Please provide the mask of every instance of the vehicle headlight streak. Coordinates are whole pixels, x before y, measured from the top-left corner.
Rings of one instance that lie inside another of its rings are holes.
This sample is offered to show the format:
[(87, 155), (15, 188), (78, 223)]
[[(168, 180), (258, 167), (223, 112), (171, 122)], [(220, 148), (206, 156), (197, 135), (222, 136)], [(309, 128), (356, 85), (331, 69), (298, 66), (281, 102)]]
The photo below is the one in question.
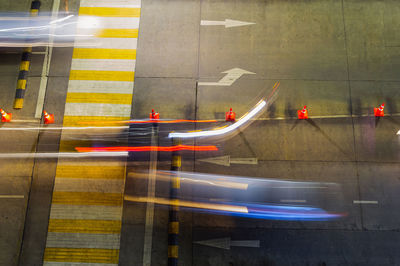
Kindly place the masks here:
[(233, 131), (243, 125), (251, 119), (264, 108), (267, 104), (265, 100), (261, 100), (250, 112), (241, 117), (238, 121), (231, 125), (224, 128), (214, 130), (195, 132), (191, 132), (181, 133), (175, 132), (169, 133), (168, 137), (171, 138), (188, 138), (205, 137), (223, 135)]

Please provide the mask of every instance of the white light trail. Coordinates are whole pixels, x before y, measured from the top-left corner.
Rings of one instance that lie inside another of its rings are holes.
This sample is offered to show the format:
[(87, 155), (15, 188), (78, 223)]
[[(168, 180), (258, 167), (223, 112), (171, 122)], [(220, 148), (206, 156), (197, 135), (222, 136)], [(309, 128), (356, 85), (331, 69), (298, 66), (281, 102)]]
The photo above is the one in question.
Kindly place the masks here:
[(21, 158), (76, 158), (97, 157), (126, 157), (128, 156), (128, 152), (88, 152), (80, 153), (70, 152), (66, 152), (64, 153), (0, 153), (0, 158), (12, 159)]
[(188, 138), (205, 137), (222, 135), (230, 132), (233, 131), (246, 123), (265, 107), (267, 103), (266, 102), (265, 100), (261, 100), (255, 107), (255, 108), (241, 118), (235, 123), (227, 127), (219, 129), (206, 131), (181, 133), (175, 132), (169, 133), (168, 137), (171, 138)]

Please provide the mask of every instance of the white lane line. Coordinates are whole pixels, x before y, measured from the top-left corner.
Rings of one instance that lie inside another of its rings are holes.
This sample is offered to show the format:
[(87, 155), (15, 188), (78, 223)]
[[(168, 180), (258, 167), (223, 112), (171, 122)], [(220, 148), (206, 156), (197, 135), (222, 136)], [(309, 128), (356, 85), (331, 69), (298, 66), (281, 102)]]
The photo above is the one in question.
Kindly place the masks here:
[(122, 60), (114, 59), (72, 59), (71, 68), (71, 70), (83, 70), (116, 71), (132, 71), (136, 68), (135, 67), (136, 60), (132, 60), (120, 59)]
[(56, 204), (52, 204), (51, 209), (50, 215), (50, 219), (76, 219), (81, 220), (79, 219), (100, 220), (122, 220), (122, 208), (118, 206), (96, 206), (70, 205)]
[(75, 192), (91, 192), (112, 193), (124, 193), (124, 180), (100, 179), (75, 178), (56, 178), (55, 181), (54, 191)]
[(120, 249), (120, 234), (95, 234), (73, 233), (62, 233), (48, 232), (46, 244), (46, 247), (61, 248), (86, 248), (109, 249)]
[(25, 119), (22, 119), (18, 120), (12, 120), (9, 122), (14, 123), (36, 123), (40, 122), (40, 119), (33, 119), (31, 120), (27, 119), (23, 120)]
[[(50, 32), (49, 45), (46, 46), (44, 56), (42, 69), (38, 95), (35, 113), (35, 118), (40, 119), (42, 116), (43, 109), (48, 80), (53, 49), (52, 46), (54, 37), (55, 27), (51, 27)], [(52, 20), (57, 19), (60, 4), (60, 0), (54, 0), (52, 7), (52, 17), (51, 15)]]
[(24, 195), (0, 195), (0, 199), (23, 199), (24, 197)]
[(83, 16), (79, 16), (78, 21), (77, 30), (76, 34), (79, 35), (88, 33), (87, 29), (139, 29), (139, 18), (133, 17), (99, 17)]
[(112, 104), (90, 103), (65, 103), (65, 111), (64, 116), (100, 116), (123, 117), (129, 117), (131, 113), (131, 105), (125, 104)]
[(306, 200), (302, 200), (288, 199), (284, 199), (280, 200), (280, 202), (287, 203), (306, 203)]
[(378, 201), (374, 201), (362, 200), (354, 200), (353, 203), (356, 204), (378, 204)]
[(70, 80), (68, 87), (68, 92), (94, 93), (115, 93), (128, 94), (132, 94), (133, 90), (134, 82), (114, 81), (96, 81), (74, 80)]
[(88, 38), (80, 39), (76, 38), (74, 46), (76, 48), (94, 48), (115, 49), (136, 49), (137, 47), (137, 38), (102, 38), (90, 37)]
[(123, 7), (136, 8), (140, 8), (141, 6), (141, 0), (112, 0), (114, 1), (106, 0), (81, 0), (80, 6), (83, 7)]
[[(144, 237), (143, 262), (143, 266), (151, 265), (152, 249), (152, 241), (154, 218), (154, 202), (148, 201), (146, 205), (146, 213), (145, 228)], [(147, 198), (155, 198), (155, 190), (157, 170), (157, 152), (153, 150), (150, 154), (150, 161), (149, 172), (148, 185)], [(151, 145), (153, 146), (157, 145), (157, 138), (155, 134), (155, 129), (156, 128), (152, 127), (152, 132)]]
[(128, 156), (128, 152), (81, 152), (83, 153), (73, 152), (60, 153), (56, 152), (58, 153), (0, 153), (0, 158), (6, 158), (10, 159), (21, 158), (86, 158), (107, 157), (126, 157)]

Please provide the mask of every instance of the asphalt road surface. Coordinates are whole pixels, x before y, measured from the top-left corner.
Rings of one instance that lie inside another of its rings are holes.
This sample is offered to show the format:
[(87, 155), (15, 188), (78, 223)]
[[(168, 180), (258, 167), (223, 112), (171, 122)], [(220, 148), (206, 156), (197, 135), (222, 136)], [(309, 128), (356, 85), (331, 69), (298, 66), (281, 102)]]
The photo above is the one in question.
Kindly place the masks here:
[[(328, 198), (328, 203), (346, 215), (342, 218), (328, 221), (283, 221), (248, 218), (180, 210), (179, 265), (399, 265), (400, 216), (397, 211), (400, 204), (400, 136), (395, 134), (400, 130), (400, 16), (400, 1), (355, 0), (275, 1), (254, 0), (222, 1), (171, 1), (148, 0), (142, 1), (131, 118), (144, 120), (153, 108), (165, 119), (216, 119), (223, 124), (225, 114), (231, 107), (240, 118), (280, 81), (280, 87), (276, 100), (258, 119), (232, 137), (216, 141), (192, 142), (199, 144), (217, 144), (220, 150), (216, 152), (182, 153), (182, 171), (268, 179), (335, 183), (340, 186), (341, 198)], [(2, 158), (0, 162), (0, 265), (42, 265), (56, 165), (57, 160), (9, 160)], [(168, 245), (168, 207), (154, 205), (151, 245), (145, 244), (145, 229), (149, 227), (145, 204), (125, 200), (123, 207), (119, 265), (146, 265), (143, 260), (144, 254), (150, 254), (151, 265), (167, 265)], [(55, 113), (58, 126), (62, 124), (72, 52), (72, 48), (56, 48), (53, 55), (44, 108)], [(0, 131), (0, 153), (58, 151), (59, 133), (32, 131)], [(149, 153), (136, 160), (128, 160), (125, 183), (125, 196), (148, 196), (147, 178), (136, 178), (137, 173), (170, 169), (170, 154), (158, 153), (157, 162), (149, 163)], [(41, 54), (34, 54), (24, 110), (12, 111), (16, 121), (0, 128), (37, 126), (41, 121), (34, 118), (43, 58)], [(0, 107), (11, 111), (21, 51), (17, 49), (2, 50), (0, 69)], [(161, 126), (158, 141), (167, 141), (164, 133), (171, 130), (184, 131), (207, 126), (190, 124), (185, 126)], [(307, 198), (284, 194), (276, 200), (292, 205), (307, 205)], [(2, 10), (28, 11), (30, 2), (3, 3)], [(155, 186), (155, 196), (168, 196), (170, 186), (158, 179)], [(298, 120), (296, 112), (306, 104), (310, 120)], [(385, 117), (374, 118), (373, 108), (385, 103)], [(77, 10), (79, 2), (69, 1), (69, 10)], [(43, 1), (42, 10), (50, 10), (52, 1)], [(232, 27), (232, 19), (249, 23)], [(190, 187), (181, 193), (195, 194), (196, 188)], [(152, 135), (148, 134), (141, 143), (151, 143)], [(212, 199), (227, 200), (218, 193)], [(251, 159), (253, 163), (249, 164), (243, 158)], [(145, 131), (151, 133), (151, 125)]]

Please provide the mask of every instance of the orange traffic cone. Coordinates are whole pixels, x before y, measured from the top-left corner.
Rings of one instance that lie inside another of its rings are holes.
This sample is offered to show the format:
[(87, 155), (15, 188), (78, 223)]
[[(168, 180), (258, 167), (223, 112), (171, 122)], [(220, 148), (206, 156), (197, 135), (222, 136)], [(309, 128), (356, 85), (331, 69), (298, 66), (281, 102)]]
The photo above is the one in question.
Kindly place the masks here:
[(298, 115), (298, 119), (306, 119), (310, 118), (308, 116), (308, 112), (306, 108), (306, 106), (304, 106), (302, 110), (299, 110), (297, 111)]
[(45, 111), (43, 111), (44, 117), (44, 124), (53, 124), (54, 122), (54, 114), (49, 114)]
[(231, 107), (229, 112), (226, 112), (226, 113), (225, 117), (226, 121), (235, 121), (236, 113), (232, 111), (232, 109)]
[(12, 117), (12, 114), (11, 113), (7, 113), (2, 109), (0, 109), (1, 117), (1, 122), (10, 122)]
[(384, 103), (382, 103), (379, 108), (374, 108), (374, 113), (375, 117), (383, 117), (384, 115)]
[(153, 108), (149, 116), (151, 120), (155, 119), (153, 120), (158, 120), (159, 118), (159, 113), (156, 113), (154, 110)]

